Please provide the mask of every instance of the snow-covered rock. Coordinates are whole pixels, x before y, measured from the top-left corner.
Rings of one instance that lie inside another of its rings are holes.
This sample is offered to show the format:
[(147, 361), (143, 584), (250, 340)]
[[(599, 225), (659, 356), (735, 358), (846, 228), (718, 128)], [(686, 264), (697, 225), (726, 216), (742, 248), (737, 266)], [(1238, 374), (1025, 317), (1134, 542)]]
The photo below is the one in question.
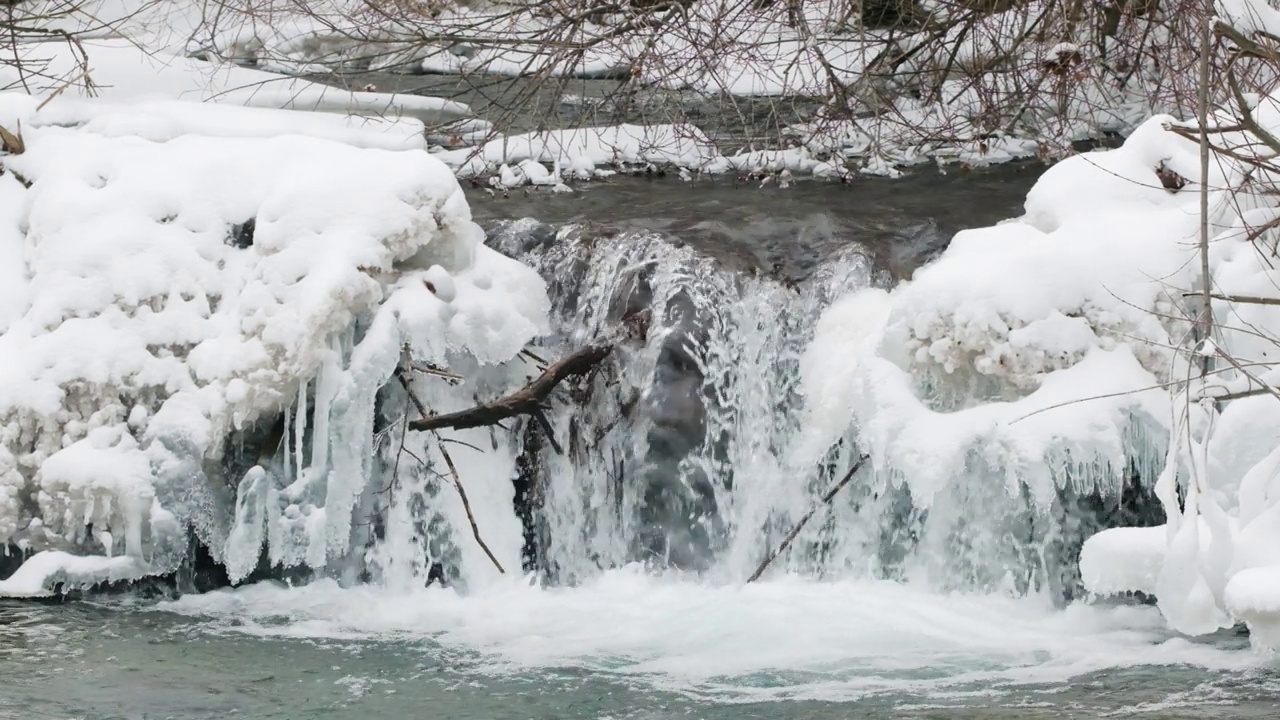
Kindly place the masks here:
[[(1027, 196), (1025, 216), (996, 226), (960, 232), (943, 255), (893, 291), (865, 290), (828, 308), (802, 369), (810, 416), (806, 453), (815, 461), (854, 424), (859, 442), (886, 479), (909, 488), (913, 504), (945, 517), (958, 498), (1000, 490), (1006, 498), (1028, 497), (1038, 512), (1052, 511), (1061, 493), (1097, 492), (1114, 502), (1133, 475), (1158, 497), (1167, 518), (1162, 527), (1105, 529), (1085, 542), (1080, 560), (1082, 582), (1094, 594), (1139, 591), (1153, 595), (1171, 628), (1189, 634), (1210, 633), (1239, 621), (1249, 623), (1256, 644), (1276, 648), (1280, 638), (1280, 406), (1261, 384), (1279, 382), (1280, 308), (1268, 303), (1214, 301), (1215, 336), (1210, 344), (1191, 341), (1195, 291), (1200, 285), (1200, 166), (1197, 144), (1175, 131), (1175, 119), (1159, 115), (1139, 127), (1121, 148), (1071, 157), (1047, 171)], [(1273, 196), (1242, 187), (1247, 165), (1215, 155), (1209, 166), (1209, 226), (1214, 235), (1207, 255), (1215, 291), (1226, 296), (1274, 296), (1280, 277), (1254, 235), (1277, 216)], [(1280, 132), (1280, 100), (1266, 96), (1254, 104), (1253, 115), (1263, 126)], [(1222, 353), (1252, 369), (1245, 373), (1223, 359), (1202, 380), (1198, 367), (1202, 357)], [(1219, 141), (1244, 153), (1260, 145), (1239, 132), (1225, 132)], [(1279, 178), (1254, 168), (1250, 181), (1272, 188)]]
[[(76, 101), (78, 122), (67, 128), (54, 121), (72, 111), (53, 104), (36, 113), (28, 97), (0, 93), (0, 116), (22, 117), (26, 153), (1, 158), (0, 255), (10, 280), (0, 302), (0, 543), (40, 552), (12, 581), (0, 582), (0, 595), (48, 592), (54, 582), (89, 582), (172, 570), (185, 554), (189, 529), (241, 574), (254, 568), (263, 541), (274, 563), (321, 565), (348, 546), (354, 498), (367, 484), (374, 396), (398, 364), (404, 344), (426, 362), (466, 356), (479, 363), (503, 363), (546, 329), (546, 290), (535, 272), (485, 247), (455, 177), (424, 150), (380, 150), (377, 132), (288, 112), (160, 103), (140, 106), (136, 114), (123, 105)], [(261, 503), (240, 509), (218, 468), (230, 434), (281, 422), (307, 444), (283, 442), (289, 475), (262, 486)], [(246, 512), (266, 523), (264, 534), (244, 528)]]

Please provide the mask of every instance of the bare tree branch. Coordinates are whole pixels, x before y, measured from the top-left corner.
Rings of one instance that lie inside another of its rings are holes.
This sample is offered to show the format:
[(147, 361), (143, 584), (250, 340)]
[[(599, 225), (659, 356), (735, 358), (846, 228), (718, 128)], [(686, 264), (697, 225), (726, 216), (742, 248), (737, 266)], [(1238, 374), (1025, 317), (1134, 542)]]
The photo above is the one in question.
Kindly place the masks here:
[(613, 345), (592, 345), (581, 349), (552, 364), (537, 378), (525, 387), (505, 397), (463, 411), (429, 416), (413, 421), (410, 425), (411, 429), (420, 431), (447, 428), (462, 429), (493, 425), (503, 420), (521, 415), (535, 415), (541, 411), (541, 403), (559, 383), (569, 377), (583, 375), (591, 371), (612, 352)]

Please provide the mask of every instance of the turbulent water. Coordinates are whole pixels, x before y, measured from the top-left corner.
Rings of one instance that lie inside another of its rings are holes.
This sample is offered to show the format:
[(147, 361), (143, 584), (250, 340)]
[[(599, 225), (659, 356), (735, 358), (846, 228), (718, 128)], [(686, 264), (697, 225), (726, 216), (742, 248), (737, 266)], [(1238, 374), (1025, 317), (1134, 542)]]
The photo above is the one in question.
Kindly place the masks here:
[[(911, 207), (856, 204), (878, 191), (787, 196), (723, 185), (689, 191), (675, 183), (622, 182), (604, 193), (553, 201), (522, 195), (475, 203), (494, 246), (536, 268), (549, 282), (555, 333), (537, 352), (554, 357), (591, 342), (613, 342), (614, 354), (598, 372), (552, 396), (545, 427), (532, 421), (447, 435), (450, 457), (466, 485), (477, 529), (495, 557), (483, 553), (445, 476), (440, 444), (395, 430), (412, 402), (395, 383), (380, 396), (374, 487), (360, 501), (350, 555), (301, 588), (276, 580), (154, 603), (136, 589), (76, 604), (0, 605), (0, 667), (11, 682), (0, 689), (0, 717), (373, 717), (392, 716), (588, 718), (747, 717), (1094, 717), (1108, 713), (1172, 717), (1272, 717), (1280, 681), (1271, 660), (1249, 653), (1247, 639), (1227, 632), (1196, 643), (1172, 637), (1149, 605), (1073, 605), (1075, 548), (1091, 529), (1144, 508), (1064, 495), (1047, 515), (974, 476), (925, 513), (883, 477), (863, 471), (826, 507), (817, 498), (852, 467), (859, 454), (855, 430), (824, 452), (807, 441), (798, 367), (822, 308), (850, 289), (892, 285), (942, 247), (953, 230), (1014, 214), (1025, 182), (977, 176), (982, 201), (939, 184), (911, 196)], [(448, 412), (511, 384), (510, 372), (459, 366), (469, 383), (462, 391), (437, 378), (418, 378), (414, 386), (431, 407)], [(805, 513), (818, 506), (814, 519), (757, 584), (742, 583)], [(694, 217), (670, 217), (681, 206)]]
[(984, 596), (938, 596), (893, 583), (773, 581), (746, 588), (658, 578), (629, 570), (612, 572), (574, 589), (540, 590), (513, 580), (466, 597), (438, 589), (393, 594), (373, 587), (341, 589), (327, 581), (302, 588), (265, 585), (192, 597), (155, 606), (133, 602), (60, 606), (0, 604), (0, 665), (5, 671), (0, 718), (368, 718), (391, 717), (613, 719), (793, 717), (816, 718), (1040, 718), (1130, 716), (1161, 718), (1274, 718), (1280, 679), (1266, 660), (1249, 655), (1246, 639), (1224, 634), (1198, 643), (1170, 637), (1153, 607), (1056, 609), (1042, 601)]

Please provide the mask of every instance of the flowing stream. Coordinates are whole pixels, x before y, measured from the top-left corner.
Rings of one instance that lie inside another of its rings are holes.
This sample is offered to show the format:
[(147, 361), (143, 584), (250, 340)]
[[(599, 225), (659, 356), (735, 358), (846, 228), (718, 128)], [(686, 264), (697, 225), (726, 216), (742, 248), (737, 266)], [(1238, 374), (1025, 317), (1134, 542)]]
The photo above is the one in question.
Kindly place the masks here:
[[(799, 366), (821, 309), (850, 289), (898, 283), (942, 249), (953, 232), (1016, 215), (1035, 170), (1013, 170), (767, 189), (728, 180), (690, 186), (672, 178), (621, 178), (562, 196), (519, 190), (503, 198), (477, 188), (470, 199), (491, 245), (537, 268), (550, 285), (555, 332), (541, 350), (553, 356), (605, 337), (617, 345), (608, 367), (551, 402), (545, 425), (521, 421), (502, 432), (479, 429), (449, 435), (482, 534), (508, 572), (495, 576), (454, 501), (427, 472), (402, 474), (391, 449), (376, 444), (378, 473), (396, 481), (392, 493), (368, 493), (357, 512), (372, 518), (347, 559), (320, 578), (275, 575), (239, 588), (176, 595), (162, 585), (129, 588), (60, 604), (0, 602), (0, 718), (404, 717), (546, 718), (933, 717), (1276, 717), (1280, 672), (1235, 632), (1190, 641), (1168, 634), (1156, 609), (1143, 603), (1079, 603), (1074, 554), (1084, 536), (1126, 512), (1152, 522), (1150, 506), (1110, 507), (1095, 497), (1063, 496), (1049, 515), (973, 477), (924, 513), (886, 479), (860, 473), (805, 529), (759, 583), (742, 582), (860, 454), (852, 430), (834, 445), (811, 442), (798, 393)], [(417, 382), (425, 398), (441, 410), (471, 401), (444, 383)], [(400, 388), (389, 385), (380, 403), (384, 422), (407, 402)], [(500, 380), (473, 369), (480, 390)], [(178, 577), (180, 588), (200, 587), (200, 578)]]

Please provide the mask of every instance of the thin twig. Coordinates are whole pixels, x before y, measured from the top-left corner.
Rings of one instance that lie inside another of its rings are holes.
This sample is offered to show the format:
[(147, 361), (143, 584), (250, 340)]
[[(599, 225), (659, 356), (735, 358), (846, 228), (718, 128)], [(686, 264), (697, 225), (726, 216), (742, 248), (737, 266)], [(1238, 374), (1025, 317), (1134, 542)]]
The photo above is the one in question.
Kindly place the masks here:
[(412, 389), (408, 380), (402, 372), (397, 371), (396, 376), (406, 392), (409, 400), (413, 403), (421, 418), (426, 418), (429, 414), (425, 406)]
[[(1227, 302), (1245, 304), (1270, 305), (1280, 305), (1280, 298), (1271, 298), (1258, 296), (1240, 295), (1230, 295), (1214, 293), (1208, 295), (1213, 299)], [(1201, 292), (1187, 293), (1190, 296), (1202, 296)]]
[(460, 480), (459, 474), (443, 442), (439, 442), (440, 438), (437, 434), (438, 448), (452, 476), (452, 480), (461, 500), (476, 541), (500, 573), (505, 574), (505, 570), (483, 539), (480, 533), (464, 488)]
[(461, 382), (465, 380), (462, 376), (457, 374), (430, 364), (420, 363), (410, 363), (410, 369), (416, 372), (441, 377), (453, 382)]
[(1263, 389), (1280, 401), (1280, 392), (1269, 384), (1263, 381), (1244, 367), (1234, 358), (1227, 353), (1222, 351), (1221, 348), (1217, 348), (1215, 354), (1224, 359), (1251, 381), (1257, 383)]
[[(1202, 305), (1197, 326), (1202, 342), (1210, 342), (1213, 336), (1212, 283), (1209, 253), (1209, 176), (1210, 146), (1208, 136), (1209, 108), (1209, 59), (1212, 33), (1207, 17), (1201, 21), (1200, 40), (1198, 107), (1200, 179), (1199, 206), (1200, 212), (1199, 247), (1202, 290)], [(1201, 357), (1200, 373), (1202, 380), (1212, 369), (1212, 357), (1204, 353)], [(1248, 108), (1246, 104), (1241, 110), (1245, 117), (1244, 123), (1248, 124)]]
[[(803, 528), (816, 512), (819, 506), (815, 506), (800, 520), (782, 542), (776, 550), (767, 555), (755, 571), (746, 582), (751, 583), (758, 579), (778, 556), (787, 550)], [(840, 481), (825, 493), (821, 501), (822, 505), (829, 504), (836, 494), (849, 483), (856, 473), (871, 456), (863, 454), (848, 471)]]

